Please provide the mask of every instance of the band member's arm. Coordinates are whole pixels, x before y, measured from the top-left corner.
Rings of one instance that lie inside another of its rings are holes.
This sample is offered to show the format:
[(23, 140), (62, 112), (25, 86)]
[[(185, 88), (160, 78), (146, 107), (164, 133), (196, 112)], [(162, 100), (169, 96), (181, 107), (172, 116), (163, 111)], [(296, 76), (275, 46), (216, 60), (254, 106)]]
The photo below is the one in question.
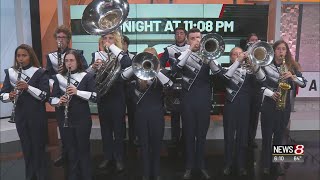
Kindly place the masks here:
[(229, 68), (228, 71), (223, 75), (228, 79), (230, 79), (234, 74), (237, 68), (239, 67), (240, 63), (237, 59)]
[(49, 97), (50, 88), (49, 85), (49, 76), (47, 71), (43, 70), (41, 77), (39, 81), (39, 85), (38, 88), (34, 87), (29, 85), (27, 91), (27, 92), (35, 98), (41, 101), (44, 101), (48, 99)]
[(297, 85), (302, 88), (304, 88), (306, 85), (307, 80), (303, 77), (301, 72), (297, 71), (296, 70), (295, 75), (293, 75), (292, 81)]
[(52, 65), (51, 60), (50, 61), (49, 55), (46, 55), (47, 60), (46, 69), (48, 72), (50, 77), (56, 74), (58, 73), (54, 70), (54, 69)]
[(59, 105), (60, 97), (63, 95), (61, 90), (59, 86), (59, 83), (56, 77), (54, 77), (54, 82), (53, 87), (49, 100), (49, 104), (55, 107), (58, 107)]
[(133, 72), (132, 66), (131, 66), (127, 68), (121, 73), (121, 75), (122, 79), (127, 80), (131, 79), (131, 77), (132, 77), (134, 73)]
[(176, 59), (174, 65), (172, 67), (172, 73), (173, 77), (176, 76), (177, 73), (182, 71), (183, 68), (192, 52), (190, 49), (188, 49), (184, 51), (179, 53), (176, 53), (175, 56)]
[(77, 50), (80, 55), (80, 58), (84, 69), (87, 69), (88, 67), (87, 61), (86, 60), (83, 54), (83, 50)]
[(95, 91), (96, 91), (95, 88), (95, 81), (93, 75), (94, 74), (87, 74), (88, 78), (87, 91), (77, 90), (77, 94), (76, 95), (85, 100), (95, 103), (97, 100), (97, 95)]
[(115, 45), (113, 43), (109, 48), (112, 53), (117, 57), (120, 62), (122, 70), (123, 69), (124, 69), (130, 66), (131, 66), (132, 61), (131, 60), (129, 56), (122, 51), (124, 50), (122, 50)]
[(164, 52), (161, 57), (160, 60), (160, 64), (161, 68), (165, 68), (166, 66), (167, 61), (169, 60), (169, 54), (167, 48), (166, 49), (165, 47)]
[(164, 71), (166, 70), (162, 70), (158, 72), (157, 75), (156, 75), (159, 80), (164, 87), (167, 88), (171, 87), (173, 84), (173, 82), (164, 74), (168, 74)]
[(266, 76), (264, 72), (261, 67), (257, 65), (253, 65), (253, 72), (256, 78), (259, 82), (265, 81), (266, 80)]
[(6, 68), (5, 73), (6, 75), (3, 83), (3, 87), (1, 88), (0, 95), (0, 100), (5, 103), (10, 102), (11, 102), (11, 99), (9, 98), (9, 94), (12, 90), (13, 92), (13, 88), (11, 84), (10, 83), (8, 70)]
[(92, 53), (92, 60), (90, 65), (86, 70), (86, 72), (95, 73), (96, 70), (91, 66), (94, 64), (95, 60), (95, 53)]
[(210, 61), (209, 65), (213, 75), (218, 74), (220, 72), (221, 72), (222, 67), (220, 66), (216, 60), (211, 60), (213, 61)]

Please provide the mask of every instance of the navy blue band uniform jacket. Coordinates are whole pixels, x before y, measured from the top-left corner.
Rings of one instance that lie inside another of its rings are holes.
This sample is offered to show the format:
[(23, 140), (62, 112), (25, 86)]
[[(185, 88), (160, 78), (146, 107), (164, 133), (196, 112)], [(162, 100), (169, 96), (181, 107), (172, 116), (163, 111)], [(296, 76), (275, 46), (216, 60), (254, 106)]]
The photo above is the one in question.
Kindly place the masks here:
[[(45, 69), (29, 66), (22, 69), (21, 80), (26, 82), (29, 85), (28, 90), (23, 91), (19, 96), (16, 106), (16, 119), (17, 123), (21, 121), (33, 120), (40, 123), (46, 122), (46, 118), (45, 102), (49, 96), (49, 78), (48, 73)], [(0, 97), (1, 101), (6, 102), (12, 102), (9, 98), (9, 93), (14, 90), (15, 85), (18, 76), (18, 72), (12, 68), (4, 70), (6, 75)]]
[[(77, 88), (77, 94), (72, 96), (71, 97), (69, 103), (69, 112), (68, 116), (71, 126), (77, 126), (83, 123), (91, 123), (91, 115), (88, 101), (92, 102), (96, 102), (97, 100), (96, 96), (95, 87), (94, 75), (90, 73), (84, 72), (71, 72), (70, 85)], [(51, 97), (50, 98), (50, 104), (56, 107), (57, 117), (59, 123), (63, 123), (64, 119), (64, 110), (65, 106), (57, 106), (61, 96), (65, 94), (67, 83), (67, 77), (61, 74), (57, 74), (53, 77), (54, 83)]]
[[(264, 96), (263, 101), (263, 105), (261, 111), (264, 111), (267, 106), (266, 103), (275, 108), (276, 104), (276, 103), (271, 97), (273, 92), (277, 91), (278, 86), (279, 82), (280, 73), (279, 68), (280, 70), (280, 65), (276, 65), (273, 63), (268, 66), (263, 67), (263, 69), (266, 74), (266, 79), (263, 83), (261, 89)], [(291, 88), (297, 85), (300, 87), (304, 88), (306, 85), (306, 80), (302, 75), (302, 73), (295, 69), (294, 70), (295, 77), (293, 81), (290, 77), (287, 79), (287, 83), (291, 84)], [(290, 99), (290, 90), (288, 90), (288, 92), (286, 102), (286, 106), (284, 110), (285, 111), (291, 112)]]

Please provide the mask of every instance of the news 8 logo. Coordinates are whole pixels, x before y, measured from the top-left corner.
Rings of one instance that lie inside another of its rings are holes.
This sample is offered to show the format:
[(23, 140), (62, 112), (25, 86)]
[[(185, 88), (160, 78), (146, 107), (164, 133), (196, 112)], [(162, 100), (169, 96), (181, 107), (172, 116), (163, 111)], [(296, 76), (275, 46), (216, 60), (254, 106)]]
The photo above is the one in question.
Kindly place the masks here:
[(272, 162), (304, 162), (304, 145), (273, 145), (273, 151), (272, 158)]

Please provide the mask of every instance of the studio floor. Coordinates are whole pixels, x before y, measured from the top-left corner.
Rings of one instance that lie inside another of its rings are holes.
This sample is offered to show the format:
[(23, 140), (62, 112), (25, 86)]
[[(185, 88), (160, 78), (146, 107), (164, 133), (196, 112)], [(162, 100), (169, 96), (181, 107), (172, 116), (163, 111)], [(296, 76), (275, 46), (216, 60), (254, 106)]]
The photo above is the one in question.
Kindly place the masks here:
[[(305, 148), (304, 163), (291, 163), (283, 164), (286, 173), (285, 176), (278, 177), (274, 175), (266, 176), (261, 174), (260, 160), (261, 150), (261, 140), (256, 140), (258, 147), (252, 150), (248, 149), (248, 176), (240, 177), (235, 174), (228, 176), (224, 176), (222, 172), (224, 164), (223, 156), (224, 141), (219, 139), (213, 140), (207, 140), (206, 153), (206, 159), (208, 170), (214, 180), (274, 180), (318, 180), (320, 177), (320, 156), (319, 149), (320, 143), (319, 139), (320, 131), (291, 131), (289, 139), (290, 144), (303, 144)], [(119, 174), (98, 170), (97, 165), (103, 160), (102, 151), (102, 145), (101, 140), (91, 140), (91, 151), (94, 175), (93, 180), (141, 180), (141, 159), (139, 153), (139, 147), (129, 145), (126, 141), (126, 171)], [(24, 180), (25, 169), (23, 157), (19, 141), (5, 143), (1, 144), (1, 152), (0, 156), (1, 164), (1, 180)], [(183, 148), (170, 145), (169, 141), (163, 141), (161, 156), (161, 176), (162, 180), (180, 180), (184, 170), (184, 163)], [(53, 167), (53, 160), (59, 156), (59, 146), (52, 146), (47, 148), (48, 168), (47, 166), (48, 176), (48, 180), (65, 180), (65, 173), (63, 167)], [(201, 179), (195, 171), (193, 178), (195, 180)]]

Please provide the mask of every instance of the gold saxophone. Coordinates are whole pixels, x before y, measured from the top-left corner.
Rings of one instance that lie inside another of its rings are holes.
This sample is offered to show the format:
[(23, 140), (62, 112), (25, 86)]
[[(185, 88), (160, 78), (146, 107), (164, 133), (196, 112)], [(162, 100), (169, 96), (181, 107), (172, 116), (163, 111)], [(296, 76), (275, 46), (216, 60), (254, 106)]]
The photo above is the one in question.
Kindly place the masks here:
[(291, 87), (291, 85), (287, 83), (287, 80), (285, 79), (281, 79), (281, 75), (288, 71), (287, 67), (285, 63), (285, 59), (282, 55), (280, 58), (282, 59), (282, 65), (280, 67), (280, 73), (279, 82), (278, 86), (277, 91), (280, 95), (280, 96), (276, 103), (276, 108), (279, 110), (284, 110), (286, 106), (286, 102), (288, 91)]

